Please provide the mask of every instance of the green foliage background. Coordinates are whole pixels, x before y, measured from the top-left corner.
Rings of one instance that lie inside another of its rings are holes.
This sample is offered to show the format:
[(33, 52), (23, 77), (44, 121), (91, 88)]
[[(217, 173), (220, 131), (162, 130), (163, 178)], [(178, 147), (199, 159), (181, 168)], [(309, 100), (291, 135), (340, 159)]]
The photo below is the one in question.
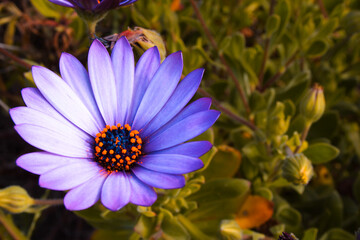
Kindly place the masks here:
[[(173, 0), (140, 0), (131, 7), (112, 11), (97, 27), (97, 36), (104, 37), (137, 26), (157, 31), (163, 37), (168, 54), (177, 51), (182, 51), (184, 56), (184, 75), (197, 68), (204, 67), (206, 71), (197, 97), (209, 95), (213, 96), (213, 105), (223, 112), (219, 120), (212, 129), (199, 137), (213, 142), (215, 147), (201, 159), (205, 162), (205, 168), (187, 175), (187, 185), (182, 189), (167, 191), (158, 189), (159, 199), (150, 209), (129, 205), (118, 212), (110, 212), (99, 204), (87, 210), (75, 213), (97, 229), (91, 239), (252, 239), (277, 238), (282, 231), (292, 232), (298, 237), (305, 240), (320, 239), (354, 239), (354, 233), (360, 225), (360, 129), (360, 2), (356, 0), (222, 0), (195, 1), (213, 38), (209, 38), (190, 1), (186, 0), (181, 1), (181, 7), (175, 8)], [(19, 93), (21, 88), (34, 85), (27, 64), (43, 65), (58, 72), (58, 60), (62, 51), (69, 52), (85, 63), (89, 44), (86, 26), (73, 10), (52, 4), (45, 0), (5, 1), (0, 3), (0, 47), (14, 56), (0, 54), (0, 96), (2, 111), (1, 116), (8, 126), (11, 121), (7, 114), (7, 109), (23, 104)], [(300, 151), (311, 160), (316, 173), (309, 185), (295, 185), (282, 177), (281, 168), (284, 161), (300, 143), (300, 137), (305, 129), (305, 120), (298, 110), (301, 99), (315, 82), (323, 86), (326, 100), (326, 110), (321, 119), (313, 124)], [(234, 220), (247, 195), (259, 195), (274, 203), (274, 214), (268, 222), (250, 230), (244, 230), (235, 224), (230, 227), (225, 220)], [(19, 235), (28, 236), (29, 226), (21, 227)], [(241, 86), (248, 110), (237, 89), (237, 83)], [(2, 230), (0, 234), (5, 239), (11, 239), (6, 231)], [(6, 213), (1, 214), (7, 218), (12, 218)]]

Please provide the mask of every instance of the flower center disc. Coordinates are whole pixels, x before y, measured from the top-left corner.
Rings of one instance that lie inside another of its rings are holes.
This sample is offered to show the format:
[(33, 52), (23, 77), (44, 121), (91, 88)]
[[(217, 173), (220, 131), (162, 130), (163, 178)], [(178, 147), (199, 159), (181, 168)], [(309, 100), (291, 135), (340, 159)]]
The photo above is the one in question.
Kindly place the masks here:
[(111, 126), (107, 125), (101, 132), (96, 135), (95, 142), (95, 161), (99, 163), (102, 167), (110, 173), (114, 171), (116, 172), (126, 170), (124, 171), (129, 171), (134, 164), (138, 159), (141, 154), (142, 145), (142, 141), (137, 130), (131, 130), (131, 128), (127, 123), (125, 126), (121, 126), (121, 124), (117, 124), (117, 126)]

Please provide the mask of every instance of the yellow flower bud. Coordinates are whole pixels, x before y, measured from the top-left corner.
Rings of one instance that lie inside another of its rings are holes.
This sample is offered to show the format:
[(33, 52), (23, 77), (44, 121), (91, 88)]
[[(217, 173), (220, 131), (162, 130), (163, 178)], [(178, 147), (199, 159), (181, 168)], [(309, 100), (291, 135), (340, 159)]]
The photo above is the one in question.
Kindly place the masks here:
[(0, 191), (0, 207), (1, 207), (7, 210), (12, 213), (17, 213), (26, 212), (26, 210), (34, 204), (34, 199), (30, 197), (26, 191), (27, 190), (25, 190), (19, 186), (10, 186), (1, 190)]
[(282, 167), (283, 174), (282, 172), (282, 174), (284, 178), (288, 180), (288, 181), (298, 185), (299, 184), (306, 185), (311, 179), (314, 174), (314, 172), (313, 167), (311, 162), (304, 154), (300, 153), (286, 158)]
[(275, 136), (279, 136), (285, 134), (288, 129), (290, 122), (290, 116), (285, 116), (284, 112), (285, 108), (284, 104), (280, 102), (277, 102), (275, 107), (269, 115), (268, 117), (267, 124), (267, 129), (269, 134)]
[(320, 119), (324, 112), (325, 108), (326, 105), (324, 96), (323, 89), (320, 85), (316, 84), (315, 84), (312, 89), (310, 89), (301, 101), (300, 104), (300, 112), (305, 118), (310, 123), (318, 121)]
[(235, 220), (222, 220), (221, 223), (220, 230), (225, 239), (241, 239), (242, 237), (242, 232), (240, 227)]

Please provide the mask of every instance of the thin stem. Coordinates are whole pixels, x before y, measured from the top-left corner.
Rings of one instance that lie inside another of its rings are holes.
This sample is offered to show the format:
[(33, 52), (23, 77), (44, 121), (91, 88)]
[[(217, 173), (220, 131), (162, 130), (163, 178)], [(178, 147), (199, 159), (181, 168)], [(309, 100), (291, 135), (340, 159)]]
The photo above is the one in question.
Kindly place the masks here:
[(63, 199), (34, 199), (34, 204), (37, 205), (63, 205)]
[(211, 95), (201, 88), (199, 88), (197, 92), (203, 96), (206, 97), (212, 98), (212, 102), (215, 107), (223, 113), (233, 120), (238, 122), (247, 126), (254, 131), (258, 130), (257, 129), (257, 128), (252, 122), (248, 121), (244, 118), (234, 113), (222, 105), (221, 103), (211, 96)]
[(0, 99), (0, 107), (1, 107), (6, 111), (4, 112), (9, 112), (10, 108), (7, 104)]
[(262, 61), (259, 74), (258, 77), (259, 80), (258, 87), (260, 89), (262, 88), (263, 80), (264, 75), (265, 71), (266, 62), (268, 58), (269, 49), (270, 43), (270, 39), (267, 37), (265, 41), (264, 52), (263, 60)]
[(328, 14), (326, 10), (324, 5), (323, 0), (318, 0), (318, 4), (322, 14), (324, 18), (328, 18)]
[(94, 39), (96, 34), (95, 35), (96, 31), (96, 27), (97, 23), (96, 21), (87, 21), (88, 28), (89, 30), (89, 34), (91, 39)]
[[(270, 41), (270, 39), (268, 35), (265, 40), (264, 50), (264, 54), (260, 69), (258, 77), (259, 79), (258, 88), (261, 89), (263, 83), (263, 79), (265, 71), (266, 62), (268, 58), (269, 53)], [(269, 11), (269, 15), (270, 17), (273, 13), (275, 4), (275, 0), (271, 0), (270, 5)]]
[(6, 56), (11, 59), (25, 68), (30, 69), (31, 69), (32, 66), (26, 62), (15, 55), (2, 48), (0, 48), (0, 53)]
[(213, 48), (218, 52), (220, 60), (225, 67), (227, 71), (234, 83), (236, 88), (239, 93), (245, 109), (247, 113), (250, 113), (250, 108), (249, 106), (243, 90), (239, 82), (239, 81), (232, 70), (221, 52), (220, 52), (216, 42), (205, 22), (201, 14), (199, 9), (196, 4), (194, 0), (190, 0), (192, 6), (196, 15), (200, 22), (204, 30), (206, 35), (210, 42)]
[(304, 142), (305, 141), (310, 129), (311, 125), (311, 123), (307, 123), (309, 124), (306, 124), (305, 128), (302, 133), (301, 140), (300, 144), (297, 146), (294, 152), (295, 155), (298, 151), (299, 151), (302, 146)]
[(3, 212), (0, 212), (0, 222), (11, 236), (14, 240), (25, 240), (26, 238), (14, 224), (11, 218), (7, 217)]
[(280, 68), (280, 69), (272, 78), (268, 80), (265, 84), (260, 90), (262, 92), (266, 90), (266, 89), (272, 85), (285, 73), (287, 69), (295, 60), (297, 56), (298, 52), (297, 50), (290, 59), (286, 62), (284, 67)]

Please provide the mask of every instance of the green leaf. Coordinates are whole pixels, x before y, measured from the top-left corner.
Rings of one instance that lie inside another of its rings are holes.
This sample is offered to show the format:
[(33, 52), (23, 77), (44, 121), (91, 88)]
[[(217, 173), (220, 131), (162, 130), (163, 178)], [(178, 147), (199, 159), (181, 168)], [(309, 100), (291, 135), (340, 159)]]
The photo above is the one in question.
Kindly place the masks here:
[(218, 147), (218, 151), (212, 159), (210, 164), (203, 173), (203, 174), (207, 181), (211, 179), (222, 178), (230, 178), (234, 176), (237, 172), (240, 166), (241, 160), (241, 155), (239, 151), (231, 147), (225, 145), (221, 145), (219, 146)]
[(147, 217), (145, 215), (141, 215), (134, 229), (137, 233), (141, 235), (141, 237), (145, 238), (146, 239), (150, 237), (153, 234), (156, 223), (156, 219)]
[(312, 42), (308, 49), (307, 48), (306, 55), (309, 57), (318, 57), (322, 56), (326, 52), (328, 48), (328, 44), (323, 40), (322, 40), (319, 39), (313, 42)]
[(286, 224), (286, 226), (291, 226), (295, 227), (300, 225), (301, 223), (302, 218), (300, 213), (295, 209), (289, 206), (284, 205), (277, 211), (276, 215), (276, 219), (280, 222)]
[(308, 74), (306, 73), (299, 73), (283, 88), (281, 88), (277, 89), (276, 100), (278, 101), (282, 101), (288, 99), (292, 100), (292, 102), (296, 104), (300, 99), (308, 88), (310, 83), (310, 79)]
[(332, 138), (338, 133), (339, 127), (340, 118), (339, 117), (339, 113), (336, 111), (328, 111), (324, 113), (324, 114), (318, 121), (312, 124), (311, 129), (309, 132), (308, 137), (310, 139), (323, 138), (327, 138), (331, 139)]
[(221, 43), (219, 48), (222, 51), (227, 55), (235, 58), (240, 59), (241, 56), (245, 48), (245, 39), (243, 35), (243, 34), (237, 32), (231, 36), (229, 36), (225, 37), (223, 41)]
[(305, 155), (310, 159), (313, 164), (319, 164), (328, 162), (332, 160), (338, 156), (339, 154), (339, 150), (335, 147), (327, 143), (314, 143), (309, 146), (304, 152)]
[(163, 235), (162, 237), (167, 240), (177, 239), (181, 240), (185, 240), (190, 239), (190, 236), (186, 229), (183, 227), (175, 217), (166, 215), (162, 222), (161, 226), (162, 232), (163, 230)]
[(129, 237), (133, 234), (133, 230), (132, 229), (120, 231), (113, 231), (98, 229), (99, 230), (95, 230), (91, 237), (91, 240), (95, 240), (112, 239), (129, 239)]
[(317, 238), (318, 229), (316, 228), (311, 228), (307, 230), (306, 230), (302, 239), (303, 240), (316, 240)]
[(280, 1), (279, 1), (275, 8), (275, 13), (280, 17), (281, 21), (278, 28), (277, 33), (277, 37), (280, 38), (282, 34), (283, 34), (288, 23), (290, 19), (291, 9), (290, 3), (289, 0), (282, 0)]
[(346, 231), (339, 228), (335, 228), (328, 231), (324, 234), (323, 234), (319, 240), (354, 240), (354, 235)]
[(199, 208), (195, 211), (188, 215), (188, 218), (194, 221), (201, 221), (208, 218), (220, 220), (231, 217), (238, 209), (247, 193), (249, 192), (250, 186), (250, 182), (246, 180), (242, 179), (215, 179), (209, 181), (203, 185), (201, 189), (195, 194), (192, 195), (187, 199), (193, 201), (197, 201)]
[(266, 32), (267, 36), (271, 36), (275, 31), (277, 31), (280, 25), (280, 22), (281, 20), (279, 16), (275, 14), (273, 14), (267, 19), (266, 28)]
[(205, 234), (199, 229), (198, 229), (196, 225), (194, 224), (188, 219), (182, 215), (179, 215), (176, 217), (179, 222), (187, 229), (191, 236), (191, 239), (198, 240), (213, 240), (216, 238), (213, 238)]
[(44, 16), (46, 17), (59, 19), (66, 11), (72, 11), (68, 9), (70, 8), (66, 8), (52, 3), (47, 0), (30, 0), (31, 4)]
[(108, 210), (100, 204), (96, 204), (90, 208), (80, 211), (75, 211), (74, 213), (84, 219), (93, 226), (98, 229), (109, 230), (111, 231), (131, 229), (134, 227), (136, 219), (132, 216), (125, 214), (125, 212), (131, 210), (131, 204), (125, 207), (119, 211), (115, 212)]

